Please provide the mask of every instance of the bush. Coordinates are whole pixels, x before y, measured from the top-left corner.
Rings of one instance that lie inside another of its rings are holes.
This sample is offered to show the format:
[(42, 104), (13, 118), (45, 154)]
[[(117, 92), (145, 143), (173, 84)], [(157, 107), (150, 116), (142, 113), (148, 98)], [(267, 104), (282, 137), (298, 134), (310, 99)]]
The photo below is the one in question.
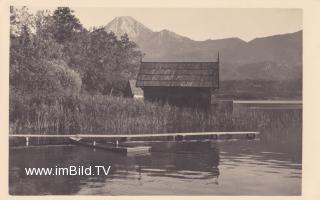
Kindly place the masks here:
[(44, 82), (43, 86), (43, 90), (49, 92), (57, 92), (67, 94), (79, 94), (81, 87), (82, 83), (81, 78), (79, 74), (73, 70), (69, 68), (65, 62), (61, 60), (54, 60), (52, 61), (48, 61), (44, 62), (44, 64), (47, 68), (47, 70), (44, 77), (42, 77)]
[(70, 95), (79, 94), (81, 89), (82, 81), (80, 75), (76, 72), (68, 67), (64, 61), (60, 60), (53, 60), (49, 61), (44, 61), (34, 62), (32, 66), (28, 68), (18, 65), (14, 68), (12, 67), (10, 78), (10, 87), (15, 88), (26, 93), (31, 93), (34, 95), (42, 95), (50, 93), (57, 95), (63, 94), (64, 95)]

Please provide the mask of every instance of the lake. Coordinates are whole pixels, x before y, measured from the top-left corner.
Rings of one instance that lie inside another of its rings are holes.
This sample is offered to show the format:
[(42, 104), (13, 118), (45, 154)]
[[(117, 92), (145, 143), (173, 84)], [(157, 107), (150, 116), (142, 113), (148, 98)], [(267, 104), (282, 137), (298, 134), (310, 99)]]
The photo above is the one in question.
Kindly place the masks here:
[[(65, 195), (69, 194), (80, 195), (301, 195), (302, 159), (302, 109), (276, 110), (267, 109), (260, 112), (267, 112), (266, 116), (286, 116), (271, 120), (266, 118), (269, 124), (259, 128), (261, 133), (258, 140), (242, 140), (159, 142), (152, 142), (148, 144), (152, 146), (153, 151), (150, 155), (125, 156), (101, 150), (96, 150), (81, 146), (67, 145), (10, 148), (9, 171), (9, 186), (10, 194), (17, 195)], [(71, 166), (91, 166), (98, 165), (111, 166), (109, 176), (27, 176), (24, 171), (24, 167), (38, 167)], [(283, 115), (284, 111), (288, 114)]]

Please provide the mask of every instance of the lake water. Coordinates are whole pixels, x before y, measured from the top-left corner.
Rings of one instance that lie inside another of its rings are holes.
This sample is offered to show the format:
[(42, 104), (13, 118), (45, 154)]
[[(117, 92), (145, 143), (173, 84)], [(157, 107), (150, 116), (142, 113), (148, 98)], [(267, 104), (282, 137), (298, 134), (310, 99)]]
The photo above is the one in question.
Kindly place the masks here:
[[(159, 142), (149, 143), (153, 148), (151, 155), (125, 156), (101, 150), (94, 150), (90, 148), (72, 145), (10, 148), (9, 173), (9, 184), (10, 194), (17, 195), (47, 195), (51, 194), (100, 195), (297, 195), (301, 195), (302, 143), (302, 122), (293, 122), (283, 120), (285, 125), (279, 126), (279, 124), (262, 130), (258, 140), (233, 140), (211, 141)], [(64, 167), (72, 165), (78, 166), (111, 165), (109, 176), (25, 176), (24, 167), (52, 167), (59, 166)], [(301, 110), (297, 110), (298, 116), (302, 114)], [(287, 112), (283, 110), (278, 112)]]

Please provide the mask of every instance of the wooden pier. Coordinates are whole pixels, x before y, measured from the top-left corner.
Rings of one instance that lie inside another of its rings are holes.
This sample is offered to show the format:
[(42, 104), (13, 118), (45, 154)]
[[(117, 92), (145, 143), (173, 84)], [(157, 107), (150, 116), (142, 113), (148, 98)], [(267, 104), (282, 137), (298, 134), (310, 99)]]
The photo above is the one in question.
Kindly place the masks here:
[(31, 134), (12, 134), (8, 137), (20, 137), (25, 138), (29, 143), (29, 138), (68, 138), (73, 137), (90, 138), (99, 139), (99, 138), (103, 139), (103, 138), (115, 141), (117, 140), (122, 141), (141, 141), (164, 140), (164, 141), (171, 140), (180, 140), (197, 139), (201, 140), (202, 139), (253, 139), (261, 133), (258, 132), (249, 131), (247, 132), (203, 132), (181, 133), (173, 133), (151, 134), (80, 134), (58, 135), (53, 135)]

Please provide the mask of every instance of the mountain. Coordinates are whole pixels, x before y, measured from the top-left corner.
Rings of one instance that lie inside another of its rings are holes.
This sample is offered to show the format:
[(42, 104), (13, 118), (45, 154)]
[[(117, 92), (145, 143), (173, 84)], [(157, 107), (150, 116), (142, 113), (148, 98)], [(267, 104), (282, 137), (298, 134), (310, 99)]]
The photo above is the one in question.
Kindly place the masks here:
[(105, 26), (105, 31), (113, 31), (118, 37), (127, 32), (130, 39), (136, 42), (145, 55), (143, 61), (215, 61), (217, 56), (217, 52), (220, 51), (221, 71), (221, 80), (245, 80), (249, 79), (256, 80), (279, 80), (302, 79), (302, 31), (291, 33), (266, 37), (257, 38), (247, 42), (235, 37), (223, 39), (214, 40), (196, 41), (168, 30), (163, 30), (156, 33), (131, 17), (124, 16), (122, 17), (117, 17)]
[(133, 18), (129, 16), (120, 16), (122, 17), (117, 17), (115, 18), (104, 27), (106, 31), (110, 31), (114, 32), (116, 36), (120, 37), (120, 36), (125, 34), (126, 33), (130, 39), (136, 42), (137, 42), (146, 38), (153, 34), (153, 32), (148, 28)]

